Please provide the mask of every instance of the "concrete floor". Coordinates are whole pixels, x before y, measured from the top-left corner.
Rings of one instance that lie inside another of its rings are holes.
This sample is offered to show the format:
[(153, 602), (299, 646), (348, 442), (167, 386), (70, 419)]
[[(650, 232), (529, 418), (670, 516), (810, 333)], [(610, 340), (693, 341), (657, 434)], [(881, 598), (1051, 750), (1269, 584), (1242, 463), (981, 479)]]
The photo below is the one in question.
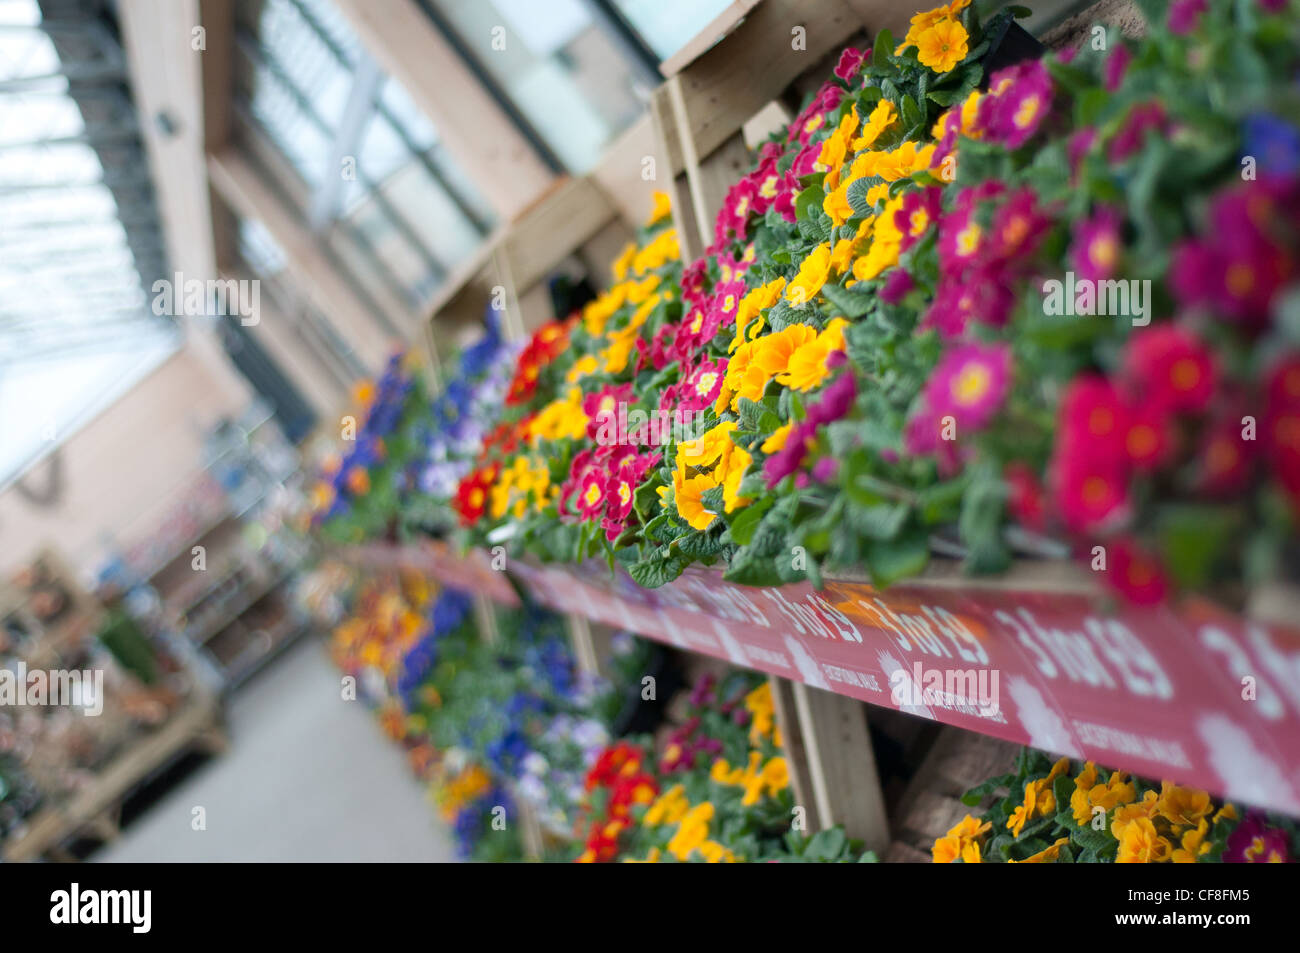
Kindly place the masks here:
[[(375, 716), (361, 702), (341, 700), (340, 675), (331, 663), (320, 640), (308, 634), (227, 701), (230, 750), (205, 764), (123, 831), (121, 839), (90, 856), (95, 862), (374, 861), (449, 861), (455, 859), (449, 835), (440, 825), (425, 788), (410, 772), (401, 749), (382, 734)], [(192, 830), (193, 807), (206, 809), (206, 830)]]

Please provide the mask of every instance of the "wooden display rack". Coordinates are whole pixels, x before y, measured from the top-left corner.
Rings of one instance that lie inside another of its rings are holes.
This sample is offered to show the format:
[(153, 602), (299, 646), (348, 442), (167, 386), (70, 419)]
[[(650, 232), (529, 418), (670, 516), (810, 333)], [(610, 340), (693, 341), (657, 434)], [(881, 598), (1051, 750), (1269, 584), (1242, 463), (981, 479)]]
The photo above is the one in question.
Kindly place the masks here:
[(507, 339), (518, 340), (555, 317), (545, 280), (572, 256), (577, 257), (592, 280), (598, 280), (608, 273), (608, 266), (633, 233), (616, 206), (593, 176), (561, 178), (506, 228), (500, 229), (446, 282), (430, 308), (431, 318), (425, 323), (423, 345), (431, 367), (440, 366), (438, 339), (461, 330), (480, 327), (485, 310), (499, 299), (503, 312), (502, 330)]
[[(221, 711), (218, 698), (201, 687), (201, 680), (196, 678), (192, 695), (165, 722), (134, 740), (96, 772), (87, 786), (67, 799), (42, 808), (29, 818), (21, 832), (5, 840), (0, 854), (6, 862), (33, 860), (46, 856), (63, 860), (74, 859), (62, 846), (75, 836), (88, 835), (107, 841), (116, 838), (123, 799), (188, 748), (196, 744), (212, 752), (224, 750), (225, 738), (220, 726)], [(68, 564), (54, 551), (46, 548), (35, 557), (23, 583), (6, 583), (0, 591), (0, 620), (16, 622), (31, 634), (30, 641), (19, 647), (16, 656), (33, 669), (66, 664), (66, 659), (96, 632), (104, 617), (103, 607), (95, 597), (78, 584)], [(63, 606), (47, 620), (38, 603), (39, 594), (55, 591), (63, 598)]]
[(62, 845), (74, 837), (89, 835), (107, 843), (118, 836), (122, 803), (131, 792), (171, 763), (186, 750), (194, 746), (213, 754), (224, 752), (228, 743), (221, 722), (220, 704), (216, 696), (197, 690), (188, 702), (162, 725), (120, 755), (99, 772), (88, 787), (64, 803), (42, 809), (31, 818), (24, 833), (6, 842), (3, 847), (3, 859), (8, 862), (36, 860), (47, 855), (57, 860), (76, 860)]

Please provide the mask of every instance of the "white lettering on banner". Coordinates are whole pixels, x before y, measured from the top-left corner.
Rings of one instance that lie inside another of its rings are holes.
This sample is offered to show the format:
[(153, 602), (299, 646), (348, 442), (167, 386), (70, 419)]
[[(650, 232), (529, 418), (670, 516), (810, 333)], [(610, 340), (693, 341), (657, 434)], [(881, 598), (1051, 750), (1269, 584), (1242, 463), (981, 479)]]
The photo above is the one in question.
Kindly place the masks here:
[(1045, 652), (1037, 646), (1015, 618), (1003, 610), (997, 610), (994, 614), (994, 619), (1010, 628), (1014, 631), (1018, 642), (1034, 656), (1034, 665), (1043, 676), (1054, 679), (1057, 675), (1057, 669)]
[[(951, 641), (959, 656), (966, 661), (983, 665), (989, 663), (989, 656), (981, 643), (958, 616), (941, 607), (922, 606), (922, 611), (934, 621), (939, 631)], [(974, 652), (969, 652), (961, 646), (962, 641), (974, 647)]]
[(1032, 613), (1023, 608), (1018, 611), (1019, 619), (1002, 610), (995, 611), (993, 618), (1011, 629), (1020, 645), (1033, 654), (1035, 667), (1047, 678), (1054, 679), (1062, 672), (1070, 682), (1083, 682), (1093, 687), (1118, 688), (1118, 683), (1094, 649), (1094, 642), (1104, 658), (1114, 666), (1128, 691), (1139, 696), (1167, 699), (1173, 696), (1173, 685), (1156, 658), (1132, 630), (1117, 619), (1099, 620), (1093, 617), (1086, 617), (1082, 623), (1087, 633), (1040, 626)]
[(1175, 740), (1159, 739), (1129, 731), (1082, 721), (1074, 721), (1073, 725), (1081, 741), (1086, 745), (1135, 757), (1143, 758), (1177, 768), (1185, 769), (1190, 767), (1191, 763), (1181, 743)]
[(849, 617), (837, 608), (819, 593), (813, 592), (808, 597), (809, 601), (824, 614), (826, 618), (835, 629), (841, 640), (862, 643), (862, 636)]
[(778, 609), (790, 622), (798, 633), (815, 635), (824, 638), (833, 638), (834, 634), (827, 624), (823, 621), (816, 611), (810, 607), (791, 602), (779, 589), (766, 589), (762, 591), (766, 598), (775, 603)]
[(1121, 677), (1129, 690), (1138, 696), (1154, 696), (1161, 699), (1171, 698), (1173, 694), (1172, 684), (1155, 658), (1136, 634), (1117, 619), (1108, 619), (1103, 622), (1089, 616), (1084, 621), (1084, 626), (1100, 648), (1103, 654), (1119, 671)]
[(951, 658), (952, 654), (933, 631), (927, 619), (902, 613), (895, 613), (882, 601), (877, 597), (874, 606), (862, 600), (858, 600), (858, 604), (872, 612), (881, 620), (887, 630), (896, 634), (899, 648), (904, 651), (910, 651), (913, 642), (922, 653)]
[(745, 655), (754, 660), (788, 671), (792, 667), (789, 659), (781, 652), (766, 649), (761, 647), (745, 644), (743, 648)]
[(1269, 632), (1259, 626), (1249, 625), (1246, 630), (1248, 639), (1267, 669), (1277, 678), (1295, 710), (1300, 714), (1300, 652), (1284, 652), (1276, 647)]
[(1247, 675), (1256, 677), (1257, 692), (1255, 702), (1259, 713), (1267, 719), (1275, 721), (1284, 717), (1284, 711), (1279, 698), (1270, 681), (1262, 675), (1247, 653), (1227, 631), (1215, 625), (1207, 625), (1198, 630), (1198, 639), (1205, 648), (1223, 657), (1232, 681), (1237, 682)]
[(878, 683), (874, 676), (854, 670), (827, 663), (822, 665), (829, 680), (858, 686), (876, 692), (881, 691)]

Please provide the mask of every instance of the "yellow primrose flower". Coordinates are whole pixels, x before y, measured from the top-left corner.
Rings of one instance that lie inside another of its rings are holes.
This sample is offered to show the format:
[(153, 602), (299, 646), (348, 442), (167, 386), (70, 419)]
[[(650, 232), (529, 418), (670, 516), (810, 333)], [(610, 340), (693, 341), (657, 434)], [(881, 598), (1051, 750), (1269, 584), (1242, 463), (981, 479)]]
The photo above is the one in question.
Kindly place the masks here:
[(693, 440), (684, 441), (678, 444), (676, 462), (678, 468), (690, 467), (700, 469), (713, 466), (723, 455), (727, 448), (733, 445), (729, 434), (739, 426), (736, 421), (723, 421), (713, 427)]
[(1201, 818), (1196, 827), (1185, 832), (1182, 836), (1179, 848), (1173, 851), (1170, 860), (1174, 863), (1198, 863), (1198, 858), (1210, 852), (1211, 845), (1205, 841), (1209, 830), (1209, 824), (1206, 818)]
[(1118, 840), (1122, 840), (1123, 833), (1130, 824), (1140, 819), (1146, 819), (1153, 820), (1156, 815), (1158, 796), (1155, 791), (1147, 791), (1141, 801), (1117, 807), (1114, 811), (1110, 828), (1112, 835)]
[(947, 832), (948, 836), (952, 836), (968, 840), (982, 836), (991, 830), (991, 822), (981, 822), (968, 814)]
[(612, 271), (617, 282), (622, 282), (626, 279), (638, 249), (635, 242), (629, 242), (612, 264)]
[(1020, 862), (1021, 863), (1055, 863), (1058, 861), (1061, 849), (1069, 842), (1069, 837), (1061, 837), (1055, 841), (1052, 845)]
[(747, 451), (733, 443), (716, 471), (722, 482), (725, 511), (729, 513), (752, 502), (751, 498), (739, 496), (739, 487), (752, 461), (752, 457)]
[(1172, 857), (1172, 846), (1166, 838), (1159, 836), (1152, 822), (1146, 818), (1139, 818), (1126, 826), (1118, 848), (1116, 863), (1149, 863), (1167, 861)]
[(1172, 824), (1180, 827), (1195, 825), (1212, 812), (1213, 806), (1208, 792), (1190, 788), (1180, 787), (1167, 781), (1163, 781), (1156, 811)]
[(632, 264), (632, 271), (639, 275), (660, 267), (670, 260), (678, 258), (679, 252), (677, 237), (675, 230), (670, 228), (661, 233), (645, 246), (635, 257)]
[(757, 750), (750, 750), (749, 755), (749, 760), (741, 782), (744, 792), (741, 802), (742, 806), (752, 806), (759, 801), (765, 788), (765, 784), (760, 769), (762, 755)]
[(599, 369), (599, 362), (595, 355), (587, 354), (577, 360), (566, 376), (567, 383), (575, 383)]
[(671, 200), (668, 194), (660, 190), (654, 190), (652, 197), (653, 207), (650, 216), (646, 222), (646, 226), (652, 226), (671, 215)]
[(608, 320), (625, 302), (629, 286), (627, 282), (619, 282), (598, 296), (586, 305), (583, 310), (583, 319), (584, 327), (591, 336), (598, 337), (603, 334)]
[(528, 425), (529, 441), (535, 445), (540, 440), (578, 439), (586, 433), (589, 419), (582, 409), (582, 392), (580, 388), (572, 387), (564, 398), (553, 401), (541, 410)]
[(830, 266), (830, 246), (829, 242), (818, 245), (800, 264), (798, 275), (789, 284), (785, 292), (786, 299), (793, 307), (800, 307), (811, 301), (821, 289), (828, 277)]
[(859, 118), (855, 105), (841, 120), (835, 131), (824, 142), (817, 162), (837, 177), (838, 171), (846, 156), (855, 131), (859, 124)]
[(966, 842), (962, 838), (951, 836), (937, 838), (932, 848), (932, 862), (938, 864), (947, 864), (955, 862), (961, 855), (962, 848)]
[(715, 412), (720, 414), (729, 408), (734, 411), (738, 410), (739, 398), (744, 397), (754, 400), (761, 398), (769, 377), (760, 366), (753, 362), (759, 342), (755, 341), (740, 345), (729, 362), (723, 384), (715, 405)]
[(895, 55), (900, 55), (907, 46), (915, 45), (918, 37), (936, 24), (946, 19), (955, 19), (960, 12), (969, 5), (970, 0), (956, 0), (947, 6), (940, 6), (927, 11), (919, 12), (912, 16), (908, 33), (903, 42), (896, 48)]
[(637, 281), (629, 281), (626, 286), (626, 301), (630, 304), (640, 304), (650, 298), (656, 291), (661, 283), (661, 279), (659, 275), (652, 273)]
[(837, 227), (843, 224), (855, 214), (853, 209), (847, 197), (847, 191), (850, 181), (845, 181), (824, 197), (823, 204), (823, 210), (831, 219), (833, 225)]
[(730, 849), (715, 841), (707, 840), (697, 848), (708, 863), (735, 863), (735, 855)]
[(1056, 809), (1055, 797), (1048, 779), (1037, 779), (1026, 783), (1024, 803), (1015, 809), (1006, 826), (1018, 838), (1028, 822), (1037, 818), (1053, 814)]
[(981, 863), (981, 849), (979, 843), (973, 841), (969, 841), (962, 844), (960, 856), (963, 862), (968, 864), (975, 863)]
[(774, 280), (750, 291), (740, 300), (736, 315), (736, 335), (729, 347), (729, 351), (735, 351), (744, 341), (744, 333), (750, 322), (759, 317), (761, 312), (775, 304), (780, 297), (787, 280), (781, 276)]
[(861, 244), (870, 234), (874, 220), (874, 215), (868, 215), (861, 221), (855, 234), (852, 238), (843, 238), (837, 241), (832, 251), (831, 258), (832, 270), (839, 275), (848, 272), (851, 268), (853, 260)]
[(708, 839), (710, 821), (714, 815), (714, 808), (711, 802), (705, 801), (689, 810), (683, 817), (677, 832), (668, 843), (667, 848), (678, 860), (686, 861), (691, 853)]
[(651, 804), (643, 818), (643, 823), (650, 826), (655, 826), (668, 823), (678, 823), (685, 815), (689, 809), (690, 805), (683, 785), (677, 784), (665, 791)]
[(820, 386), (831, 372), (828, 362), (831, 353), (845, 350), (844, 328), (848, 322), (843, 318), (835, 318), (812, 340), (801, 346), (791, 354), (785, 371), (777, 376), (778, 383), (805, 392)]
[(877, 104), (862, 126), (861, 135), (851, 143), (851, 149), (855, 152), (859, 152), (872, 146), (881, 133), (896, 121), (898, 115), (896, 109), (890, 101), (882, 98)]
[(797, 350), (815, 339), (818, 332), (813, 326), (802, 324), (790, 325), (778, 332), (763, 337), (754, 342), (755, 346), (752, 361), (770, 378), (784, 373), (787, 368), (791, 357)]
[(965, 58), (968, 52), (968, 32), (957, 20), (942, 19), (918, 36), (915, 41), (918, 51), (917, 56), (921, 64), (938, 73), (945, 73), (951, 70)]
[(710, 771), (710, 778), (716, 783), (733, 786), (741, 783), (744, 775), (743, 768), (732, 768), (727, 760), (719, 757), (712, 765)]
[(759, 448), (762, 452), (769, 455), (775, 453), (784, 447), (795, 425), (793, 421), (781, 426), (765, 439)]
[(682, 480), (680, 486), (674, 486), (674, 497), (679, 515), (692, 527), (699, 531), (706, 530), (717, 516), (716, 512), (706, 509), (701, 499), (705, 492), (719, 485), (717, 480), (712, 475), (704, 474)]
[(783, 757), (777, 756), (770, 759), (764, 766), (762, 772), (762, 778), (768, 793), (774, 796), (789, 787), (790, 782), (788, 764)]

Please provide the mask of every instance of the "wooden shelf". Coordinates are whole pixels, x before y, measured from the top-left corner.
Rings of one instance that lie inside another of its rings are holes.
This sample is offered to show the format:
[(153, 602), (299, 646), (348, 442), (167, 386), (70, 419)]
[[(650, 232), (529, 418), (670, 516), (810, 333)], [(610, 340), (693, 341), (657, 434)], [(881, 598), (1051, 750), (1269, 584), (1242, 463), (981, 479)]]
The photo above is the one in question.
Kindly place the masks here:
[[(726, 584), (717, 570), (692, 568), (668, 586), (649, 591), (601, 566), (540, 566), (515, 560), (507, 574), (547, 607), (851, 699), (1150, 776), (1174, 778), (1250, 804), (1300, 814), (1300, 680), (1300, 630), (1245, 620), (1197, 598), (1177, 607), (1120, 607), (1103, 598), (1089, 581), (1058, 566), (1022, 565), (997, 580), (970, 580), (942, 561), (918, 579), (882, 591), (863, 581), (829, 579), (820, 593), (804, 582), (770, 589)], [(413, 547), (369, 546), (338, 553), (354, 565), (412, 569), (501, 602), (516, 598), (505, 574), (485, 570), (487, 554), (473, 551), (462, 560), (446, 546), (427, 544)], [(983, 685), (993, 705), (962, 704), (963, 698), (908, 696), (902, 688), (933, 673), (964, 695)], [(1242, 701), (1242, 678), (1254, 678), (1257, 701)]]

